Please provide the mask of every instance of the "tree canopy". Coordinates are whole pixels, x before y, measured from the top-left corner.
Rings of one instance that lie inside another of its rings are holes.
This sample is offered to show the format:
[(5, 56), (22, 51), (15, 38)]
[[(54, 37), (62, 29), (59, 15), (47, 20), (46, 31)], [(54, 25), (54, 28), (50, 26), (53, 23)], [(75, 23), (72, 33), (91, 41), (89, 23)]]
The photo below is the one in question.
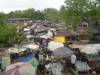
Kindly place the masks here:
[(15, 43), (16, 42), (15, 39), (17, 35), (16, 31), (16, 27), (13, 25), (8, 26), (6, 25), (0, 25), (0, 47), (6, 47)]
[(48, 8), (44, 10), (45, 18), (45, 19), (50, 21), (54, 23), (55, 21), (56, 23), (59, 22), (60, 18), (59, 11), (56, 9), (52, 8)]
[(70, 24), (69, 23), (74, 27), (76, 26), (74, 25), (79, 25), (79, 24), (82, 20), (83, 17), (88, 17), (90, 19), (91, 23), (89, 24), (93, 25), (94, 21), (97, 21), (95, 20), (100, 19), (99, 16), (100, 18), (100, 9), (99, 11), (100, 7), (100, 0), (65, 0), (66, 10), (66, 20), (65, 18), (66, 24)]

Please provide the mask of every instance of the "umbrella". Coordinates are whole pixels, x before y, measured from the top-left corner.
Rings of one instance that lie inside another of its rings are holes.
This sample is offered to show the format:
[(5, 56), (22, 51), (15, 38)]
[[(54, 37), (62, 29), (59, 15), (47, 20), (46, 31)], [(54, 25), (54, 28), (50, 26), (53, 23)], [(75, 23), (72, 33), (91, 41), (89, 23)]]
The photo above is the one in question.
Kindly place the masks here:
[(18, 62), (20, 63), (16, 63), (11, 65), (7, 67), (3, 75), (35, 75), (36, 70), (31, 64), (22, 62)]
[(61, 47), (61, 48), (56, 49), (53, 53), (54, 56), (61, 57), (68, 57), (72, 55), (73, 53), (69, 48), (65, 47)]

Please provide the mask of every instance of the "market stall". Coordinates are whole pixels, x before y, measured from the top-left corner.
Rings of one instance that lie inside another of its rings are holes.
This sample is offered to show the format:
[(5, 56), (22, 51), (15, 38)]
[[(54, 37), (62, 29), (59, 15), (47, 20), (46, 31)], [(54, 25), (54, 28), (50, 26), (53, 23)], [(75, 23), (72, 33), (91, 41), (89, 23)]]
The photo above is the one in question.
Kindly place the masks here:
[(8, 54), (10, 54), (11, 63), (14, 63), (19, 61), (21, 57), (25, 56), (26, 54), (27, 49), (22, 47), (11, 47), (13, 48), (9, 48), (7, 51)]
[(100, 48), (100, 44), (87, 44), (79, 51), (86, 53), (86, 55), (88, 59), (88, 64), (91, 69), (91, 71), (93, 71), (100, 72), (100, 63), (99, 65), (100, 61), (100, 54), (99, 56)]

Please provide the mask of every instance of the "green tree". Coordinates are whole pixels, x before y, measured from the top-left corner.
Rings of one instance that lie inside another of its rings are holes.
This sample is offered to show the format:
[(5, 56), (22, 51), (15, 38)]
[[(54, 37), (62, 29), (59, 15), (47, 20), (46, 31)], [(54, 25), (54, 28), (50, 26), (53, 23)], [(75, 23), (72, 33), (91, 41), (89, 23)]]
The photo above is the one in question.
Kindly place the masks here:
[(45, 16), (43, 12), (38, 10), (39, 11), (35, 11), (34, 18), (36, 20), (44, 20), (45, 18)]
[(17, 35), (16, 31), (16, 27), (12, 25), (7, 26), (9, 25), (0, 25), (0, 47), (6, 47), (15, 43), (16, 42), (15, 39)]
[(63, 22), (66, 18), (66, 7), (63, 5), (62, 5), (59, 12), (60, 14), (61, 20), (63, 20)]
[(78, 16), (76, 15), (80, 16), (78, 15), (82, 16), (84, 13), (85, 12), (89, 10), (90, 8), (89, 2), (91, 1), (88, 0), (65, 0), (65, 2), (67, 10), (71, 11), (68, 13), (73, 16), (73, 15)]
[(23, 17), (23, 13), (24, 14), (21, 10), (17, 10), (12, 12), (11, 11), (8, 15), (8, 18), (18, 18)]
[(42, 20), (46, 17), (44, 17), (44, 13), (38, 10), (37, 12), (35, 9), (31, 8), (30, 9), (22, 10), (24, 11), (19, 10), (13, 11), (15, 12), (11, 12), (8, 14), (8, 18), (28, 18), (33, 20), (37, 20), (38, 19)]
[(21, 12), (23, 12), (23, 17), (27, 18), (34, 19), (35, 13), (35, 9), (31, 8), (29, 9), (27, 9)]
[(0, 15), (0, 25), (4, 24), (5, 23), (6, 15), (5, 14), (1, 12)]
[(50, 21), (54, 23), (60, 22), (59, 21), (60, 17), (59, 12), (57, 9), (52, 8), (48, 8), (44, 10), (45, 18), (45, 19)]
[(75, 28), (79, 25), (82, 20), (83, 17), (86, 16), (85, 13), (90, 10), (91, 6), (90, 5), (89, 6), (90, 2), (89, 0), (65, 0), (66, 8), (66, 15), (65, 22), (66, 20), (66, 25), (68, 25), (68, 27)]

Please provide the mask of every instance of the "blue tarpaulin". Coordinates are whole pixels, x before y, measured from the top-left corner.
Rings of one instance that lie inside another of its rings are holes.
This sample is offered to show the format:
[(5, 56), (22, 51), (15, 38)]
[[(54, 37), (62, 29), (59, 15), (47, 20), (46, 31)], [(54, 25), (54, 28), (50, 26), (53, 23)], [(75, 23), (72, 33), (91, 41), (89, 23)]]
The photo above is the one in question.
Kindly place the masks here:
[(28, 54), (22, 57), (20, 57), (20, 62), (28, 62), (34, 58), (35, 54), (33, 53), (28, 53)]

